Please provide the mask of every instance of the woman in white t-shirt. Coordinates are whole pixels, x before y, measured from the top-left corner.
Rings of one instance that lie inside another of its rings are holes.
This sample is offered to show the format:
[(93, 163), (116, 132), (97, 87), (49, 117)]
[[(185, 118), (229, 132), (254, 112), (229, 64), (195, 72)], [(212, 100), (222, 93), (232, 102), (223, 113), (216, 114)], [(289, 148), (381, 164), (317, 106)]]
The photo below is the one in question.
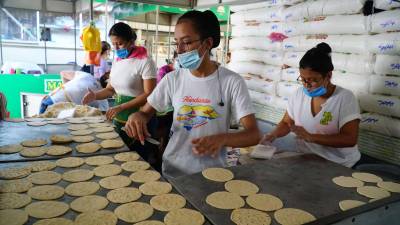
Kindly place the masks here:
[[(135, 41), (137, 37), (135, 33), (129, 25), (120, 22), (113, 25), (108, 33), (117, 56), (111, 67), (110, 76), (110, 80), (105, 89), (95, 92), (89, 89), (82, 101), (83, 104), (87, 104), (95, 100), (104, 99), (108, 98), (116, 94), (115, 103), (117, 105), (109, 109), (106, 113), (107, 119), (112, 120), (116, 127), (116, 130), (127, 144), (133, 143), (133, 140), (127, 137), (121, 129), (125, 124), (130, 114), (135, 112), (146, 103), (148, 97), (156, 85), (156, 80), (157, 72), (153, 60), (149, 57), (145, 48), (135, 45)], [(140, 154), (146, 159), (148, 154), (143, 150)]]
[[(202, 12), (198, 11), (189, 11), (180, 17), (175, 27), (175, 38), (180, 68), (167, 75), (163, 78), (149, 97), (148, 101), (140, 111), (131, 115), (125, 127), (129, 136), (137, 138), (143, 143), (149, 135), (145, 125), (156, 111), (164, 111), (172, 106), (174, 110), (174, 117), (171, 129), (171, 137), (163, 156), (163, 163), (162, 167), (163, 175), (169, 178), (198, 172), (210, 167), (221, 167), (226, 166), (226, 147), (241, 147), (250, 146), (258, 143), (260, 136), (246, 85), (243, 79), (237, 74), (225, 68), (210, 60), (210, 50), (218, 46), (220, 42), (220, 30), (219, 23), (216, 17), (210, 10)], [(234, 111), (245, 129), (236, 133), (228, 133), (231, 117)]]
[(303, 87), (299, 88), (289, 99), (287, 110), (282, 120), (272, 132), (265, 135), (261, 142), (272, 142), (277, 138), (285, 136), (292, 131), (296, 134), (297, 142), (296, 146), (300, 152), (314, 153), (326, 159), (351, 168), (360, 158), (360, 153), (357, 146), (357, 142), (360, 118), (361, 118), (358, 102), (353, 93), (346, 89), (331, 83), (332, 72), (334, 68), (330, 55), (331, 49), (329, 45), (325, 43), (320, 43), (315, 47), (307, 51), (300, 61), (299, 65), (300, 69), (300, 75), (297, 80), (302, 83)]

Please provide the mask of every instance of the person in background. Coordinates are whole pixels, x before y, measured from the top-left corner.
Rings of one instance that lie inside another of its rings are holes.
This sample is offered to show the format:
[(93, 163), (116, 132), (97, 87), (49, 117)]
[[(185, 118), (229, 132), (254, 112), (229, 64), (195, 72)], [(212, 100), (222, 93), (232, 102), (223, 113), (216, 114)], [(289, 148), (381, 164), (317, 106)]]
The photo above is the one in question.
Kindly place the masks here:
[(304, 85), (296, 91), (294, 95), (290, 97), (285, 115), (281, 121), (272, 132), (265, 135), (260, 143), (272, 142), (277, 138), (285, 136), (293, 131), (297, 137), (297, 145), (298, 151), (306, 153), (314, 153), (326, 159), (351, 168), (360, 158), (360, 153), (357, 146), (357, 142), (360, 118), (361, 118), (358, 102), (354, 95), (351, 91), (331, 83), (332, 73), (334, 68), (330, 54), (332, 50), (328, 44), (324, 43), (320, 43), (315, 47), (307, 51), (300, 61), (299, 66), (300, 75), (297, 80)]
[[(220, 44), (220, 25), (214, 13), (209, 10), (202, 12), (194, 10), (185, 13), (179, 18), (175, 27), (175, 38), (178, 56), (178, 61), (181, 67), (167, 75), (162, 79), (153, 92), (147, 99), (147, 103), (137, 112), (129, 116), (128, 121), (125, 126), (128, 135), (137, 139), (143, 143), (146, 137), (150, 135), (146, 126), (156, 111), (162, 112), (174, 107), (174, 118), (171, 130), (172, 134), (163, 156), (162, 173), (168, 179), (198, 172), (210, 167), (223, 167), (227, 165), (226, 147), (245, 147), (257, 144), (261, 138), (257, 125), (247, 87), (242, 77), (210, 60), (210, 51)], [(228, 133), (231, 117), (234, 110), (244, 129), (236, 133)]]
[(6, 97), (1, 91), (0, 93), (0, 121), (4, 120), (9, 117), (9, 113), (10, 114), (7, 110), (7, 102)]
[(178, 52), (174, 51), (172, 60), (166, 65), (162, 66), (158, 71), (157, 76), (157, 83), (159, 83), (164, 76), (168, 73), (178, 68), (179, 68), (179, 64), (177, 60), (176, 61), (177, 53)]
[(94, 67), (94, 77), (99, 80), (104, 76), (106, 76), (106, 80), (108, 79), (109, 71), (110, 73), (110, 68), (107, 63), (108, 58), (109, 59), (111, 48), (110, 44), (105, 41), (102, 41), (101, 44), (102, 48), (100, 54), (100, 65)]
[[(136, 46), (135, 43), (137, 37), (136, 34), (128, 24), (120, 22), (113, 25), (108, 33), (117, 56), (112, 65), (110, 73), (110, 80), (106, 87), (97, 91), (89, 89), (82, 101), (84, 105), (96, 100), (106, 99), (115, 95), (115, 106), (109, 109), (106, 114), (107, 119), (112, 120), (116, 127), (116, 130), (127, 145), (135, 149), (146, 161), (150, 153), (140, 146), (133, 147), (134, 140), (128, 137), (121, 129), (125, 124), (131, 114), (139, 110), (146, 102), (147, 97), (150, 95), (156, 85), (156, 79), (157, 73), (155, 65), (152, 59), (148, 56), (147, 51), (144, 47)], [(152, 129), (155, 129), (155, 125), (152, 125)]]

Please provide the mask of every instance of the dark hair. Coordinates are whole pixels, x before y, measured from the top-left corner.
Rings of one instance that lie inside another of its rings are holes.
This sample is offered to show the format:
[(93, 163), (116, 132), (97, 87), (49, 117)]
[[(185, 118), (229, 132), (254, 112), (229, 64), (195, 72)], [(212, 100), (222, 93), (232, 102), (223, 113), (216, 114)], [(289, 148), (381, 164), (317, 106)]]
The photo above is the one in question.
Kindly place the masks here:
[(84, 64), (81, 69), (80, 71), (85, 72), (90, 74), (91, 73), (91, 69), (90, 65), (88, 65)]
[(309, 68), (310, 69), (319, 73), (324, 77), (330, 72), (334, 70), (334, 68), (330, 54), (332, 50), (329, 45), (323, 42), (321, 43), (320, 43), (315, 47), (307, 51), (300, 61), (299, 63), (299, 67), (303, 69)]
[(118, 22), (112, 26), (109, 32), (109, 36), (116, 36), (121, 38), (125, 40), (126, 41), (135, 41), (137, 37), (136, 34), (132, 28), (127, 24), (122, 22)]
[(105, 52), (111, 49), (111, 47), (109, 43), (105, 41), (102, 41), (101, 43), (102, 49), (100, 54), (103, 55), (104, 53)]
[(214, 48), (218, 46), (220, 42), (220, 26), (219, 22), (217, 18), (213, 12), (209, 10), (204, 11), (204, 12), (193, 10), (187, 12), (180, 17), (179, 18), (177, 22), (177, 24), (187, 20), (191, 22), (196, 31), (200, 36), (201, 39), (203, 40), (210, 37), (213, 39), (213, 44), (212, 48)]

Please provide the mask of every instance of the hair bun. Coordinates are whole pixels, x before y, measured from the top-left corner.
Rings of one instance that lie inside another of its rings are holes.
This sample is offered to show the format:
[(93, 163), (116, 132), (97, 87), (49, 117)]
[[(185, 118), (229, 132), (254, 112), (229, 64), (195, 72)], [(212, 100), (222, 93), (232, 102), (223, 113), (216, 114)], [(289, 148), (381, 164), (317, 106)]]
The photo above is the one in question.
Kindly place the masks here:
[(211, 27), (215, 29), (209, 29), (208, 31), (210, 35), (213, 39), (213, 48), (219, 46), (220, 42), (220, 25), (218, 19), (215, 14), (211, 11), (210, 10), (206, 10), (202, 12), (204, 18), (207, 22), (206, 23)]
[(331, 47), (326, 43), (324, 42), (319, 43), (316, 47), (317, 49), (317, 50), (326, 54), (330, 54), (332, 51)]

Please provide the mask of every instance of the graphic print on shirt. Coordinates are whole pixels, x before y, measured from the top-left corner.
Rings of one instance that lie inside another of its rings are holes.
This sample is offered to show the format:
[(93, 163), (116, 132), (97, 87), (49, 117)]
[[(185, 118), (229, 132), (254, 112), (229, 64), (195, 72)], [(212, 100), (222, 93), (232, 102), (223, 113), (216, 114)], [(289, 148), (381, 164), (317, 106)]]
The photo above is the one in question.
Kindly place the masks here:
[(213, 107), (210, 103), (212, 102), (208, 99), (197, 98), (193, 98), (190, 96), (185, 96), (183, 99), (184, 106), (183, 104), (179, 109), (177, 115), (177, 121), (188, 131), (192, 130), (192, 129), (200, 127), (208, 123), (208, 121), (216, 119), (220, 116)]
[(321, 121), (320, 119), (320, 124), (323, 125), (328, 125), (330, 121), (331, 122), (333, 119), (333, 117), (331, 112), (324, 112)]

